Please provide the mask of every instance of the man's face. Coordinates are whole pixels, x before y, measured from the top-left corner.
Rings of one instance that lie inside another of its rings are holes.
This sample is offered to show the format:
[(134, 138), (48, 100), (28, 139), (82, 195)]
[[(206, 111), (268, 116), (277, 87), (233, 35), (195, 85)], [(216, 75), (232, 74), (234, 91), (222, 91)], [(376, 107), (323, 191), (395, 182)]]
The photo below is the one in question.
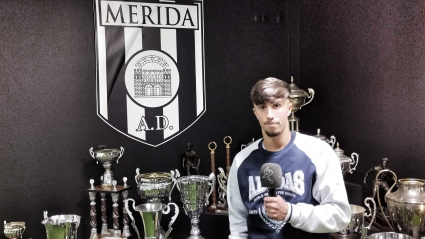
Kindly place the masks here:
[(254, 105), (253, 111), (257, 118), (263, 131), (265, 132), (267, 136), (271, 137), (275, 137), (280, 135), (284, 130), (287, 125), (288, 120), (286, 119), (291, 111), (292, 106), (290, 103), (289, 99), (279, 98), (273, 102), (269, 102), (262, 104)]

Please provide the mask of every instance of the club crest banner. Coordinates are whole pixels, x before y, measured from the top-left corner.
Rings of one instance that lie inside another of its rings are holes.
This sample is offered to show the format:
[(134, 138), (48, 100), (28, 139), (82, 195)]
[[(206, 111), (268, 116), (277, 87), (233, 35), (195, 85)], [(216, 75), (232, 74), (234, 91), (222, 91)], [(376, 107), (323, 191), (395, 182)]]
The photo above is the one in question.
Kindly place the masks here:
[(190, 127), (202, 116), (206, 109), (205, 93), (203, 7), (203, 1), (161, 1), (157, 3), (122, 1), (94, 0), (96, 47), (97, 69), (97, 115), (114, 129), (131, 138), (148, 145), (156, 147), (174, 138)]

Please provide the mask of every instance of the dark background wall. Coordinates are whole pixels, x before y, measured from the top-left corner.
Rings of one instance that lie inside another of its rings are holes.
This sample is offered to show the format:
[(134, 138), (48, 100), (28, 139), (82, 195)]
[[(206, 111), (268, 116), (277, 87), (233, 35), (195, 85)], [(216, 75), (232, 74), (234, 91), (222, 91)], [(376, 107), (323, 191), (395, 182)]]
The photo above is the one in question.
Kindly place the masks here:
[[(314, 134), (319, 126), (325, 136), (335, 135), (348, 156), (353, 151), (360, 154), (360, 163), (354, 174), (346, 177), (347, 181), (360, 184), (367, 169), (378, 164), (381, 157), (389, 157), (391, 166), (399, 177), (422, 177), (423, 129), (424, 74), (422, 69), (424, 60), (424, 4), (420, 1), (337, 1), (244, 1), (204, 1), (205, 21), (206, 113), (190, 128), (174, 139), (156, 148), (142, 144), (124, 136), (107, 125), (96, 114), (96, 62), (94, 49), (93, 2), (88, 0), (50, 1), (5, 0), (0, 2), (0, 160), (0, 220), (14, 221), (21, 220), (27, 223), (26, 238), (45, 238), (45, 229), (40, 223), (45, 209), (50, 215), (75, 213), (82, 216), (79, 238), (87, 238), (90, 232), (88, 187), (90, 178), (98, 180), (104, 169), (89, 156), (88, 149), (99, 144), (125, 148), (124, 157), (112, 168), (119, 183), (125, 175), (133, 187), (136, 167), (142, 172), (165, 171), (181, 167), (181, 159), (187, 142), (193, 142), (194, 148), (202, 158), (201, 173), (208, 174), (210, 170), (208, 143), (214, 140), (219, 146), (216, 152), (217, 166), (225, 166), (224, 135), (233, 136), (232, 157), (239, 149), (241, 144), (261, 136), (259, 127), (252, 113), (248, 95), (251, 86), (257, 79), (273, 76), (289, 81), (290, 74), (295, 76), (295, 82), (302, 89), (312, 88), (317, 92), (314, 101), (296, 114), (301, 118), (300, 128), (303, 133)], [(269, 23), (255, 22), (254, 15), (267, 14)], [(134, 187), (129, 196), (141, 202)], [(282, 15), (283, 22), (276, 23), (277, 15)], [(173, 194), (173, 200), (178, 201), (178, 194)]]
[[(424, 66), (425, 58), (425, 2), (421, 1), (340, 1), (331, 3), (327, 1), (300, 1), (299, 11), (300, 45), (300, 88), (313, 88), (318, 96), (311, 103), (299, 112), (299, 116), (302, 120), (301, 128), (305, 133), (314, 134), (319, 127), (325, 136), (335, 135), (347, 157), (353, 152), (360, 154), (357, 170), (351, 175), (345, 176), (347, 181), (361, 184), (366, 171), (371, 167), (380, 164), (382, 157), (389, 158), (389, 167), (397, 174), (398, 178), (424, 178), (423, 160), (425, 137), (425, 103), (425, 70)], [(368, 179), (368, 188), (364, 189), (363, 196), (370, 196), (371, 178)]]

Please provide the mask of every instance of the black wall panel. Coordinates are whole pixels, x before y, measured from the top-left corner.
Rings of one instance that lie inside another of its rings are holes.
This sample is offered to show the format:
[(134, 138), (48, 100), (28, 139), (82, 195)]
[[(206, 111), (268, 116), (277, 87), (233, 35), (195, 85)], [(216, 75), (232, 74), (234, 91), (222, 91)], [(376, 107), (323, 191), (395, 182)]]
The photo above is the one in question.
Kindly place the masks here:
[[(325, 136), (335, 135), (346, 155), (356, 152), (360, 154), (360, 160), (356, 171), (351, 175), (346, 176), (346, 181), (361, 184), (366, 171), (372, 166), (379, 165), (383, 157), (389, 157), (389, 167), (401, 178), (425, 178), (424, 163), (425, 126), (424, 122), (425, 56), (425, 13), (425, 3), (421, 1), (394, 1), (300, 1), (300, 87), (304, 89), (310, 87), (316, 91), (316, 96), (312, 103), (300, 111), (301, 129), (306, 133), (315, 134), (318, 127)], [(371, 192), (371, 178), (368, 179), (369, 186), (364, 190), (363, 196), (369, 196)]]
[[(79, 232), (79, 238), (88, 238), (90, 233), (90, 203), (86, 189), (90, 187), (89, 179), (94, 178), (98, 184), (104, 169), (90, 157), (88, 149), (104, 143), (114, 147), (124, 146), (125, 152), (118, 164), (112, 167), (116, 179), (121, 183), (125, 175), (133, 188), (128, 196), (141, 203), (133, 181), (136, 167), (142, 172), (167, 171), (177, 168), (183, 173), (181, 164), (186, 142), (192, 142), (202, 161), (200, 172), (207, 175), (210, 171), (208, 143), (214, 140), (218, 145), (216, 152), (216, 166), (225, 167), (225, 146), (222, 139), (229, 134), (233, 138), (232, 157), (239, 151), (241, 144), (261, 136), (260, 129), (254, 117), (249, 99), (250, 87), (260, 78), (271, 76), (289, 78), (288, 39), (288, 1), (204, 1), (205, 32), (206, 112), (193, 126), (174, 139), (155, 148), (130, 139), (110, 127), (96, 115), (96, 68), (93, 14), (93, 2), (89, 0), (55, 1), (6, 0), (0, 2), (0, 162), (0, 220), (14, 221), (21, 220), (28, 223), (24, 238), (45, 238), (45, 229), (41, 223), (44, 209), (51, 215), (60, 214), (77, 214), (82, 216)], [(270, 22), (254, 22), (254, 15), (266, 14)], [(98, 224), (100, 229), (100, 201), (98, 195)], [(136, 215), (138, 226), (142, 228), (141, 219)], [(179, 194), (175, 193), (172, 199), (177, 202)], [(282, 20), (277, 24), (276, 17), (280, 15)], [(205, 232), (204, 237), (214, 236)]]

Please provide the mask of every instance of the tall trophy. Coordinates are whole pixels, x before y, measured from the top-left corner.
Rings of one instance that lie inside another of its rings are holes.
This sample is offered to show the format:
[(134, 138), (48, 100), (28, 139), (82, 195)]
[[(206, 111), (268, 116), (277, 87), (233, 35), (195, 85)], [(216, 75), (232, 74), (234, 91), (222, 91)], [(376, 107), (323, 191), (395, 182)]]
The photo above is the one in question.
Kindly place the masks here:
[[(292, 103), (292, 107), (291, 114), (288, 118), (290, 125), (290, 130), (293, 131), (299, 131), (299, 123), (300, 119), (294, 115), (295, 112), (303, 106), (307, 105), (308, 104), (313, 100), (315, 93), (313, 89), (309, 88), (308, 89), (308, 94), (307, 92), (303, 90), (298, 88), (293, 82), (293, 78), (291, 75), (291, 84), (289, 84), (290, 96), (290, 102)], [(311, 99), (307, 102), (305, 102), (306, 98)]]
[(81, 217), (77, 215), (55, 215), (48, 218), (47, 211), (44, 211), (44, 219), (41, 223), (44, 225), (46, 229), (47, 239), (77, 239), (77, 232), (80, 222)]
[(180, 192), (184, 210), (186, 214), (190, 217), (191, 221), (191, 225), (190, 236), (188, 239), (203, 239), (198, 225), (200, 221), (200, 215), (204, 212), (205, 208), (208, 204), (208, 199), (212, 192), (215, 187), (215, 174), (211, 173), (208, 177), (206, 176), (196, 175), (180, 177), (177, 181), (177, 187)]
[(25, 222), (12, 222), (6, 223), (6, 221), (4, 221), (4, 233), (7, 238), (12, 239), (21, 239), (26, 227), (25, 226)]
[[(179, 210), (177, 205), (171, 202), (171, 193), (177, 181), (176, 179), (180, 176), (178, 170), (170, 171), (170, 173), (160, 172), (141, 174), (139, 173), (139, 169), (136, 169), (136, 174), (135, 178), (138, 192), (142, 199), (146, 199), (148, 203), (141, 204), (135, 207), (135, 202), (132, 198), (125, 201), (125, 207), (132, 221), (132, 225), (139, 239), (141, 239), (139, 231), (135, 224), (135, 220), (129, 209), (128, 201), (132, 201), (134, 210), (140, 213), (144, 226), (145, 239), (166, 239), (172, 231), (172, 225), (178, 216)], [(162, 214), (167, 214), (171, 211), (170, 208), (171, 204), (175, 208), (175, 212), (170, 221), (167, 232), (163, 230), (160, 224)], [(161, 200), (165, 197), (169, 197), (169, 204), (163, 204)]]
[[(227, 213), (227, 182), (230, 171), (231, 163), (231, 155), (230, 150), (231, 152), (230, 144), (232, 143), (232, 139), (230, 136), (226, 136), (223, 140), (223, 141), (226, 146), (226, 173), (220, 166), (218, 169), (220, 173), (217, 177), (218, 189), (218, 196), (219, 202), (217, 206), (218, 210), (216, 211), (219, 212)], [(228, 139), (227, 141), (225, 140)]]
[(101, 163), (105, 169), (102, 179), (101, 187), (104, 188), (113, 188), (113, 183), (112, 185), (113, 177), (113, 173), (111, 170), (112, 163), (116, 161), (118, 164), (118, 161), (122, 156), (124, 152), (124, 148), (120, 146), (120, 149), (110, 148), (102, 148), (98, 150), (93, 151), (93, 147), (92, 146), (89, 150), (90, 154), (96, 161), (96, 163)]

